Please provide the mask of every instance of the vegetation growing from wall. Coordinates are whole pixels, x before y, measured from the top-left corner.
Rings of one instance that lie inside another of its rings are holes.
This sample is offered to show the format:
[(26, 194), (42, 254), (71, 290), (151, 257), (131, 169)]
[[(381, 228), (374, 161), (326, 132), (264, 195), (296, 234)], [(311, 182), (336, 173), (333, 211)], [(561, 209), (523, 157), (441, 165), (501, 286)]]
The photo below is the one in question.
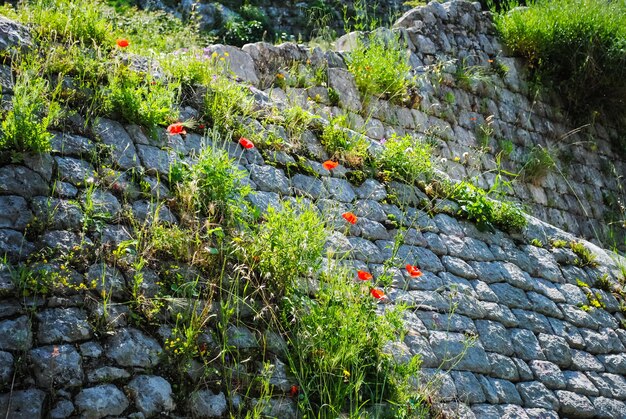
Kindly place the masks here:
[(527, 8), (516, 8), (497, 14), (495, 21), (498, 29), (506, 44), (516, 53), (528, 59), (529, 65), (540, 82), (555, 89), (564, 98), (573, 115), (587, 119), (594, 112), (600, 111), (613, 120), (617, 119), (624, 123), (626, 104), (626, 55), (623, 48), (626, 43), (626, 5), (619, 1), (587, 0), (567, 0), (549, 1), (539, 0), (528, 4)]

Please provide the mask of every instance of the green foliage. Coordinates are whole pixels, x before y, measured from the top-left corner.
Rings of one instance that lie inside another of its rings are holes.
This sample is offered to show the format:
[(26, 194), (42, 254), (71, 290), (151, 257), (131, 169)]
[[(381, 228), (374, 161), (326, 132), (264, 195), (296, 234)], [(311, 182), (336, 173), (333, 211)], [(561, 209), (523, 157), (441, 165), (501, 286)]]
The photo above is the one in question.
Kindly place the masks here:
[(318, 271), (321, 265), (324, 246), (327, 234), (324, 224), (314, 207), (299, 203), (295, 205), (285, 202), (281, 209), (276, 209), (270, 207), (264, 217), (265, 221), (259, 228), (256, 234), (252, 235), (250, 240), (244, 240), (244, 246), (249, 265), (257, 269), (263, 275), (269, 277), (272, 292), (281, 295), (287, 290), (302, 287), (308, 277), (313, 273)]
[(496, 16), (496, 24), (506, 44), (516, 53), (528, 59), (531, 67), (544, 83), (551, 83), (565, 98), (574, 112), (580, 115), (600, 109), (623, 118), (626, 98), (626, 55), (623, 50), (626, 43), (626, 3), (621, 1), (583, 0), (561, 0), (555, 1), (539, 0), (529, 3), (529, 7), (517, 9)]
[(406, 50), (399, 39), (391, 35), (384, 38), (373, 33), (365, 40), (358, 40), (356, 46), (346, 58), (349, 71), (354, 75), (357, 87), (363, 95), (377, 95), (398, 103), (402, 102), (407, 94), (411, 82), (407, 77), (410, 72), (410, 67)]
[(108, 114), (114, 114), (129, 122), (145, 126), (149, 129), (153, 137), (157, 137), (157, 127), (177, 119), (176, 103), (179, 89), (177, 82), (169, 82), (136, 72), (121, 64), (111, 76), (106, 91), (104, 110)]
[(227, 18), (219, 35), (225, 44), (239, 46), (243, 46), (244, 44), (263, 40), (266, 37), (273, 38), (273, 32), (268, 18), (259, 8), (246, 2), (239, 10), (239, 16), (232, 16)]
[(534, 146), (527, 155), (525, 164), (522, 169), (522, 175), (525, 181), (537, 183), (547, 175), (556, 165), (556, 163), (552, 152), (546, 148), (539, 146)]
[(490, 198), (485, 191), (467, 182), (461, 182), (451, 188), (450, 197), (458, 201), (461, 206), (459, 213), (471, 220), (477, 223), (478, 228), (484, 230), (492, 230), (494, 226), (507, 231), (520, 231), (526, 224), (526, 220), (521, 210), (517, 205), (504, 201), (498, 201)]
[[(171, 181), (175, 183), (181, 206), (189, 214), (199, 213), (213, 221), (222, 221), (229, 225), (240, 220), (244, 213), (246, 206), (243, 199), (250, 193), (250, 187), (243, 184), (243, 180), (247, 177), (246, 173), (237, 168), (234, 162), (225, 151), (215, 146), (209, 146), (202, 151), (196, 164), (189, 168), (182, 164), (172, 167)], [(214, 131), (212, 136), (215, 143), (219, 141), (219, 134)]]
[(60, 116), (61, 110), (59, 104), (55, 101), (59, 88), (50, 89), (50, 82), (42, 77), (39, 73), (39, 63), (23, 61), (22, 67), (18, 71), (13, 90), (12, 107), (5, 115), (1, 125), (2, 131), (0, 138), (0, 151), (25, 152), (45, 152), (50, 150), (52, 134), (48, 132), (49, 126)]
[(394, 179), (399, 180), (408, 184), (414, 184), (418, 181), (427, 182), (432, 178), (433, 170), (431, 160), (432, 146), (422, 140), (410, 135), (399, 137), (394, 133), (384, 144), (382, 153), (377, 158), (375, 163), (385, 176)]
[(385, 355), (384, 346), (398, 337), (401, 328), (400, 309), (385, 310), (385, 314), (379, 315), (376, 309), (375, 299), (370, 296), (368, 285), (356, 283), (351, 273), (344, 270), (335, 270), (322, 273), (319, 290), (314, 298), (299, 293), (286, 296), (287, 305), (285, 323), (290, 324), (291, 336), (290, 343), (294, 350), (290, 352), (290, 366), (299, 383), (302, 392), (301, 409), (319, 418), (335, 418), (348, 411), (351, 417), (357, 417), (373, 404), (389, 400), (405, 408), (409, 398), (406, 392), (408, 378), (415, 375), (419, 366), (419, 358), (415, 357), (404, 369), (398, 367), (389, 356)]
[(346, 129), (348, 122), (345, 114), (331, 119), (324, 128), (320, 139), (322, 144), (326, 149), (332, 158), (340, 159), (349, 165), (356, 167), (362, 165), (367, 153), (368, 144), (367, 140), (364, 136), (352, 131)]
[(45, 41), (77, 41), (90, 46), (96, 45), (103, 46), (112, 45), (114, 41), (113, 30), (110, 20), (110, 11), (101, 0), (36, 0), (20, 2), (15, 10), (5, 6), (1, 13), (33, 27), (39, 39)]
[(206, 119), (221, 133), (225, 135), (231, 133), (238, 128), (240, 128), (240, 121), (252, 114), (252, 108), (253, 102), (246, 87), (231, 80), (227, 74), (220, 73), (211, 78), (206, 86), (207, 90), (204, 100), (204, 111)]
[(570, 244), (570, 249), (577, 255), (577, 259), (575, 260), (575, 264), (580, 267), (589, 266), (597, 266), (596, 255), (593, 253), (581, 242), (572, 241)]

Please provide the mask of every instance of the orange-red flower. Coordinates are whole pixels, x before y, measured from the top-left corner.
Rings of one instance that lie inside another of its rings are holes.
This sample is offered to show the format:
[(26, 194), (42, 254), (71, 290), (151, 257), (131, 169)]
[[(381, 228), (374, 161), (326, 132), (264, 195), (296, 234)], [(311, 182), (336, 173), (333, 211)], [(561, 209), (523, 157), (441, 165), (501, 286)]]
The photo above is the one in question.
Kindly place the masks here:
[(345, 220), (351, 224), (356, 224), (356, 223), (358, 219), (356, 215), (351, 212), (345, 212), (347, 213), (343, 213), (342, 216)]
[(174, 124), (170, 124), (167, 128), (167, 134), (169, 135), (186, 134), (185, 126), (181, 123), (172, 123)]
[(117, 39), (116, 43), (118, 47), (123, 48), (125, 48), (129, 46), (129, 42), (127, 39), (123, 38), (119, 39)]
[(337, 162), (330, 160), (326, 160), (322, 165), (324, 168), (325, 169), (330, 171), (338, 166), (338, 162)]
[(243, 148), (248, 149), (254, 148), (254, 143), (246, 138), (245, 137), (241, 137), (239, 141), (239, 143)]
[(299, 389), (297, 385), (292, 385), (290, 391), (290, 396), (292, 397), (296, 397), (298, 395), (299, 391)]
[(357, 273), (358, 278), (363, 281), (371, 280), (373, 277), (369, 272), (358, 270)]
[(422, 276), (423, 273), (422, 273), (418, 267), (408, 264), (406, 265), (406, 269), (410, 276), (416, 278)]
[(372, 296), (373, 297), (380, 300), (385, 298), (385, 294), (382, 290), (374, 288), (373, 287), (370, 291), (370, 293)]

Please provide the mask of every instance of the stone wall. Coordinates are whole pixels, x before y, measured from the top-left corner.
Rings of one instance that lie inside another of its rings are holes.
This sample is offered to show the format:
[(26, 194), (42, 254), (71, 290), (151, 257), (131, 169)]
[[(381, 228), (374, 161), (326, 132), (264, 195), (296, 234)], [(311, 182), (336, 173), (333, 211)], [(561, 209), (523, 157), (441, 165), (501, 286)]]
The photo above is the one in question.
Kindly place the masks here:
[[(596, 194), (595, 182), (610, 191), (612, 179), (598, 175), (600, 158), (607, 158), (623, 171), (624, 165), (610, 151), (608, 130), (594, 126), (598, 146), (596, 153), (582, 152), (576, 144), (569, 148), (579, 165), (567, 181), (551, 175), (537, 187), (518, 183), (514, 194), (525, 203), (532, 196), (535, 215), (520, 234), (479, 232), (475, 225), (423, 206), (423, 192), (412, 186), (369, 179), (357, 186), (347, 181), (351, 170), (341, 166), (329, 173), (320, 164), (327, 156), (314, 130), (303, 133), (304, 151), (299, 155), (255, 149), (245, 150), (235, 143), (213, 145), (225, 148), (247, 173), (254, 193), (249, 200), (262, 211), (296, 195), (315, 204), (333, 229), (328, 245), (343, 253), (350, 252), (352, 266), (379, 275), (391, 255), (399, 224), (406, 228), (397, 256), (405, 263), (419, 264), (425, 275), (415, 280), (396, 267), (386, 304), (406, 303), (406, 338), (388, 349), (399, 358), (420, 354), (424, 364), (416, 385), (429, 386), (436, 406), (453, 417), (476, 418), (626, 417), (626, 333), (620, 326), (624, 319), (618, 299), (600, 287), (600, 277), (615, 285), (623, 277), (614, 255), (584, 241), (597, 258), (598, 266), (583, 266), (569, 248), (531, 246), (530, 239), (572, 239), (585, 232), (583, 224), (601, 224), (600, 200), (595, 200), (589, 216), (547, 201), (549, 196), (566, 201), (570, 186)], [(53, 152), (0, 167), (0, 252), (8, 259), (0, 271), (0, 412), (12, 418), (69, 417), (188, 415), (195, 417), (225, 417), (230, 406), (257, 402), (235, 393), (227, 400), (224, 387), (191, 371), (186, 379), (194, 390), (184, 395), (172, 390), (182, 382), (166, 374), (164, 346), (175, 320), (166, 317), (158, 329), (134, 327), (127, 302), (133, 271), (107, 263), (106, 252), (132, 237), (133, 229), (124, 213), (149, 223), (157, 211), (160, 220), (175, 224), (179, 222), (167, 179), (171, 163), (181, 158), (193, 165), (198, 152), (212, 142), (194, 131), (182, 136), (162, 136), (158, 143), (147, 138), (140, 127), (103, 119), (86, 126), (81, 117), (71, 117), (53, 139)], [(546, 145), (571, 129), (555, 108), (531, 102), (526, 96), (520, 62), (497, 54), (499, 47), (487, 18), (470, 3), (456, 2), (416, 9), (397, 23), (411, 42), (412, 60), (418, 73), (437, 61), (436, 54), (463, 55), (485, 66), (496, 57), (510, 66), (507, 75), (470, 91), (451, 86), (437, 87), (456, 96), (448, 111), (441, 101), (443, 92), (424, 82), (420, 109), (409, 109), (378, 101), (364, 119), (360, 98), (338, 52), (305, 49), (289, 43), (278, 47), (258, 43), (239, 49), (216, 45), (215, 50), (229, 51), (233, 70), (251, 87), (259, 109), (297, 103), (323, 115), (350, 110), (356, 125), (364, 125), (373, 145), (392, 132), (420, 132), (437, 125), (441, 157), (446, 157), (451, 177), (462, 178), (472, 166), (454, 162), (456, 156), (469, 159), (476, 154), (473, 123), (495, 114), (493, 128), (509, 135), (520, 151), (535, 142)], [(234, 326), (228, 330), (230, 344), (251, 357), (264, 347), (273, 367), (274, 396), (265, 408), (268, 415), (281, 418), (297, 418), (295, 400), (288, 395), (292, 384), (281, 357), (281, 340), (252, 327)], [(317, 105), (306, 97), (325, 97), (322, 85), (284, 91), (270, 85), (277, 70), (290, 67), (294, 60), (328, 66), (328, 82), (339, 94), (341, 108)], [(27, 267), (58, 279), (46, 298), (24, 295), (17, 287), (21, 265), (33, 251), (44, 249), (50, 257)], [(111, 216), (87, 229), (85, 194), (99, 210)], [(144, 271), (143, 293), (153, 296), (160, 288), (159, 272)], [(210, 323), (201, 338), (208, 350), (219, 350), (216, 326)], [(488, 186), (491, 160), (487, 153), (480, 158), (479, 179)], [(569, 233), (542, 221), (554, 222), (553, 212), (569, 222)], [(240, 371), (241, 377), (258, 375), (260, 366), (250, 362)], [(355, 226), (348, 225), (340, 214), (352, 210), (359, 218)], [(63, 256), (72, 253), (82, 260), (76, 265), (65, 265)], [(101, 300), (102, 287), (113, 290), (110, 302)], [(184, 116), (196, 116), (199, 110), (186, 106)], [(303, 170), (285, 170), (298, 160)], [(588, 309), (595, 297), (604, 307)], [(401, 210), (392, 194), (406, 205)]]

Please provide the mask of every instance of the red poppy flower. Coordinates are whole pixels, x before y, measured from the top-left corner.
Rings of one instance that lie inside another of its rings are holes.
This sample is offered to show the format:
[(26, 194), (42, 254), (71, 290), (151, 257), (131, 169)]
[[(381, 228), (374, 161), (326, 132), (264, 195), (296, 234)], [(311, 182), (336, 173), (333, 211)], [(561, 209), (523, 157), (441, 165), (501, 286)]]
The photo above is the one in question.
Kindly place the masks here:
[(358, 219), (356, 215), (351, 212), (345, 212), (347, 213), (343, 213), (342, 216), (345, 220), (351, 224), (356, 224), (356, 223)]
[(201, 129), (205, 129), (205, 125), (203, 124), (199, 124), (198, 128)]
[(380, 300), (385, 298), (385, 295), (383, 291), (379, 289), (373, 288), (370, 290), (370, 294), (375, 298)]
[(172, 124), (167, 127), (167, 131), (168, 135), (186, 134), (185, 126), (181, 123), (175, 123), (173, 124)]
[(422, 273), (418, 267), (408, 264), (406, 265), (406, 269), (410, 276), (416, 278), (422, 276), (423, 273)]
[(241, 137), (239, 141), (239, 143), (243, 148), (248, 149), (254, 148), (254, 143), (244, 137)]
[(363, 281), (371, 280), (373, 278), (371, 274), (368, 272), (360, 270), (358, 270), (357, 273), (359, 279)]
[(118, 47), (123, 48), (125, 48), (129, 46), (129, 42), (127, 39), (121, 38), (122, 39), (117, 39), (116, 43)]
[(289, 393), (291, 397), (296, 397), (298, 395), (299, 391), (299, 389), (297, 385), (292, 385)]
[(324, 168), (325, 169), (330, 171), (338, 166), (338, 162), (333, 162), (335, 161), (327, 160), (329, 161), (325, 161), (322, 165)]

